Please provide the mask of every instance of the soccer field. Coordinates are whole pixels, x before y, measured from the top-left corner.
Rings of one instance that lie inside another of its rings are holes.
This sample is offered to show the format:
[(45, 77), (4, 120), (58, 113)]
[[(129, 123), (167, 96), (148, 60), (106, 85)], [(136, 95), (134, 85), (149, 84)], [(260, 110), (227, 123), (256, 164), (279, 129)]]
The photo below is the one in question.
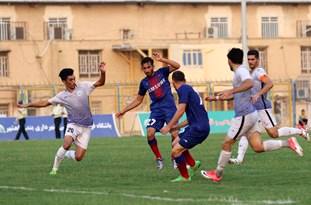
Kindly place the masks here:
[[(198, 171), (190, 183), (173, 183), (169, 181), (177, 176), (178, 172), (172, 168), (169, 155), (170, 149), (170, 139), (165, 137), (159, 137), (158, 140), (162, 153), (165, 158), (165, 168), (160, 171), (156, 170), (152, 155), (144, 137), (116, 138), (95, 138), (91, 140), (88, 153), (84, 160), (80, 162), (75, 162), (68, 160), (64, 160), (57, 175), (52, 177), (48, 174), (57, 148), (62, 144), (62, 140), (45, 141), (0, 142), (0, 205), (10, 204), (30, 205), (43, 204), (63, 205), (92, 204), (162, 204), (221, 204), (225, 205), (272, 204), (311, 204), (310, 190), (311, 186), (311, 145), (302, 139), (298, 139), (304, 150), (305, 156), (301, 158), (288, 149), (273, 153), (256, 154), (248, 149), (245, 165), (237, 166), (228, 165), (225, 171), (225, 176), (220, 184), (213, 183), (203, 178)], [(223, 137), (219, 135), (211, 135), (205, 143), (195, 148), (192, 152), (195, 158), (202, 161), (202, 169), (210, 169), (215, 167)]]

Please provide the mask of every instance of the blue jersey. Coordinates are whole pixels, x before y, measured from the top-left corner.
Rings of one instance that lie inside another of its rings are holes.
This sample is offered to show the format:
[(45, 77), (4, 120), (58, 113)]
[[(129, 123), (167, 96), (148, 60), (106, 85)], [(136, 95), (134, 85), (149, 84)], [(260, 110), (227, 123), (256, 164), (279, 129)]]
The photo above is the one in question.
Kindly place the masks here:
[(197, 128), (197, 130), (209, 130), (209, 120), (208, 115), (204, 107), (202, 99), (199, 95), (190, 85), (184, 84), (182, 86), (178, 88), (177, 92), (179, 97), (179, 104), (186, 104), (186, 114), (189, 126), (192, 126)]
[(138, 94), (143, 97), (148, 91), (151, 101), (150, 109), (151, 111), (160, 110), (168, 110), (172, 109), (173, 106), (176, 110), (176, 106), (175, 103), (171, 90), (170, 83), (168, 79), (169, 73), (169, 69), (168, 67), (164, 67), (155, 71), (153, 75), (149, 77), (145, 77), (140, 83)]

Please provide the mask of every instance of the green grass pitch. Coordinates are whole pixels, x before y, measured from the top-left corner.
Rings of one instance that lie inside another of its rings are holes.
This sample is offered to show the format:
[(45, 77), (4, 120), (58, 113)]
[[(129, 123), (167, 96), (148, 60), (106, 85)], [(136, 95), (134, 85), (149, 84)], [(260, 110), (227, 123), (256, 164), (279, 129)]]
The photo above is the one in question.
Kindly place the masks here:
[[(57, 176), (48, 175), (57, 148), (62, 144), (62, 140), (44, 141), (38, 141), (0, 142), (0, 205), (50, 205), (107, 204), (111, 205), (130, 204), (138, 205), (143, 204), (209, 204), (231, 205), (290, 204), (311, 204), (311, 144), (302, 139), (298, 139), (304, 150), (305, 156), (301, 158), (293, 152), (287, 149), (270, 153), (256, 154), (249, 148), (246, 157), (246, 162), (240, 166), (227, 165), (222, 183), (213, 183), (203, 178), (198, 171), (190, 183), (171, 183), (170, 180), (178, 176), (178, 171), (171, 168), (170, 155), (170, 139), (166, 137), (158, 137), (159, 147), (165, 159), (165, 168), (160, 171), (156, 170), (152, 155), (144, 137), (127, 137), (125, 138), (93, 138), (90, 143), (88, 152), (83, 161), (79, 162), (64, 159)], [(202, 162), (202, 169), (208, 169), (215, 168), (223, 138), (221, 135), (210, 135), (206, 141), (192, 150), (193, 156)]]

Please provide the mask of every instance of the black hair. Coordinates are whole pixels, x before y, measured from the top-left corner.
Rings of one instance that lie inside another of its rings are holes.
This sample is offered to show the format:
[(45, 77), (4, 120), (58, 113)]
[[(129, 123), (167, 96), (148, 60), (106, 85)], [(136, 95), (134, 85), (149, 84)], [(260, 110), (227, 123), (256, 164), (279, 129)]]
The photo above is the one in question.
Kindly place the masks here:
[(247, 54), (249, 56), (250, 55), (254, 55), (256, 59), (259, 59), (259, 52), (257, 50), (253, 49), (254, 50), (249, 50)]
[(70, 76), (73, 75), (74, 71), (72, 68), (64, 68), (60, 71), (59, 76), (63, 82), (64, 81), (65, 81), (69, 75)]
[(239, 48), (233, 48), (228, 52), (227, 56), (229, 60), (230, 59), (232, 62), (232, 63), (237, 64), (242, 64), (243, 62), (243, 50), (242, 50)]
[(148, 63), (150, 63), (153, 67), (154, 65), (154, 60), (152, 58), (148, 57), (144, 57), (141, 62), (141, 66), (143, 66), (143, 64)]
[(175, 71), (172, 75), (172, 80), (176, 82), (185, 82), (186, 81), (185, 76), (185, 74), (181, 71)]

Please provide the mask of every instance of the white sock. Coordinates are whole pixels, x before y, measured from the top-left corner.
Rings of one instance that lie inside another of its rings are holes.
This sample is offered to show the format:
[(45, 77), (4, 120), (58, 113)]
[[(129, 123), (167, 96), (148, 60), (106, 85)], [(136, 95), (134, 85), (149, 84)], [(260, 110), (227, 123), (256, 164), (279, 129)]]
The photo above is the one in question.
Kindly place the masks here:
[(66, 152), (65, 157), (67, 157), (69, 159), (75, 160), (76, 161), (75, 155), (75, 151), (71, 150), (70, 150)]
[(237, 159), (238, 161), (243, 162), (244, 158), (245, 155), (248, 148), (248, 143), (249, 145), (247, 138), (244, 136), (242, 136), (239, 142), (238, 150), (238, 154)]
[(53, 170), (58, 170), (58, 169), (60, 165), (60, 164), (64, 158), (65, 154), (68, 151), (64, 149), (63, 146), (61, 146), (56, 153), (53, 165)]
[(278, 131), (278, 135), (279, 137), (284, 136), (294, 135), (298, 134), (302, 134), (303, 131), (301, 129), (288, 127), (281, 127), (283, 128), (279, 128)]
[(288, 142), (284, 140), (267, 140), (263, 142), (264, 151), (271, 151), (280, 149), (284, 147), (288, 147)]
[(222, 176), (223, 174), (224, 167), (227, 165), (229, 160), (231, 156), (231, 152), (226, 151), (222, 150), (219, 157), (217, 166), (216, 170), (217, 176)]

